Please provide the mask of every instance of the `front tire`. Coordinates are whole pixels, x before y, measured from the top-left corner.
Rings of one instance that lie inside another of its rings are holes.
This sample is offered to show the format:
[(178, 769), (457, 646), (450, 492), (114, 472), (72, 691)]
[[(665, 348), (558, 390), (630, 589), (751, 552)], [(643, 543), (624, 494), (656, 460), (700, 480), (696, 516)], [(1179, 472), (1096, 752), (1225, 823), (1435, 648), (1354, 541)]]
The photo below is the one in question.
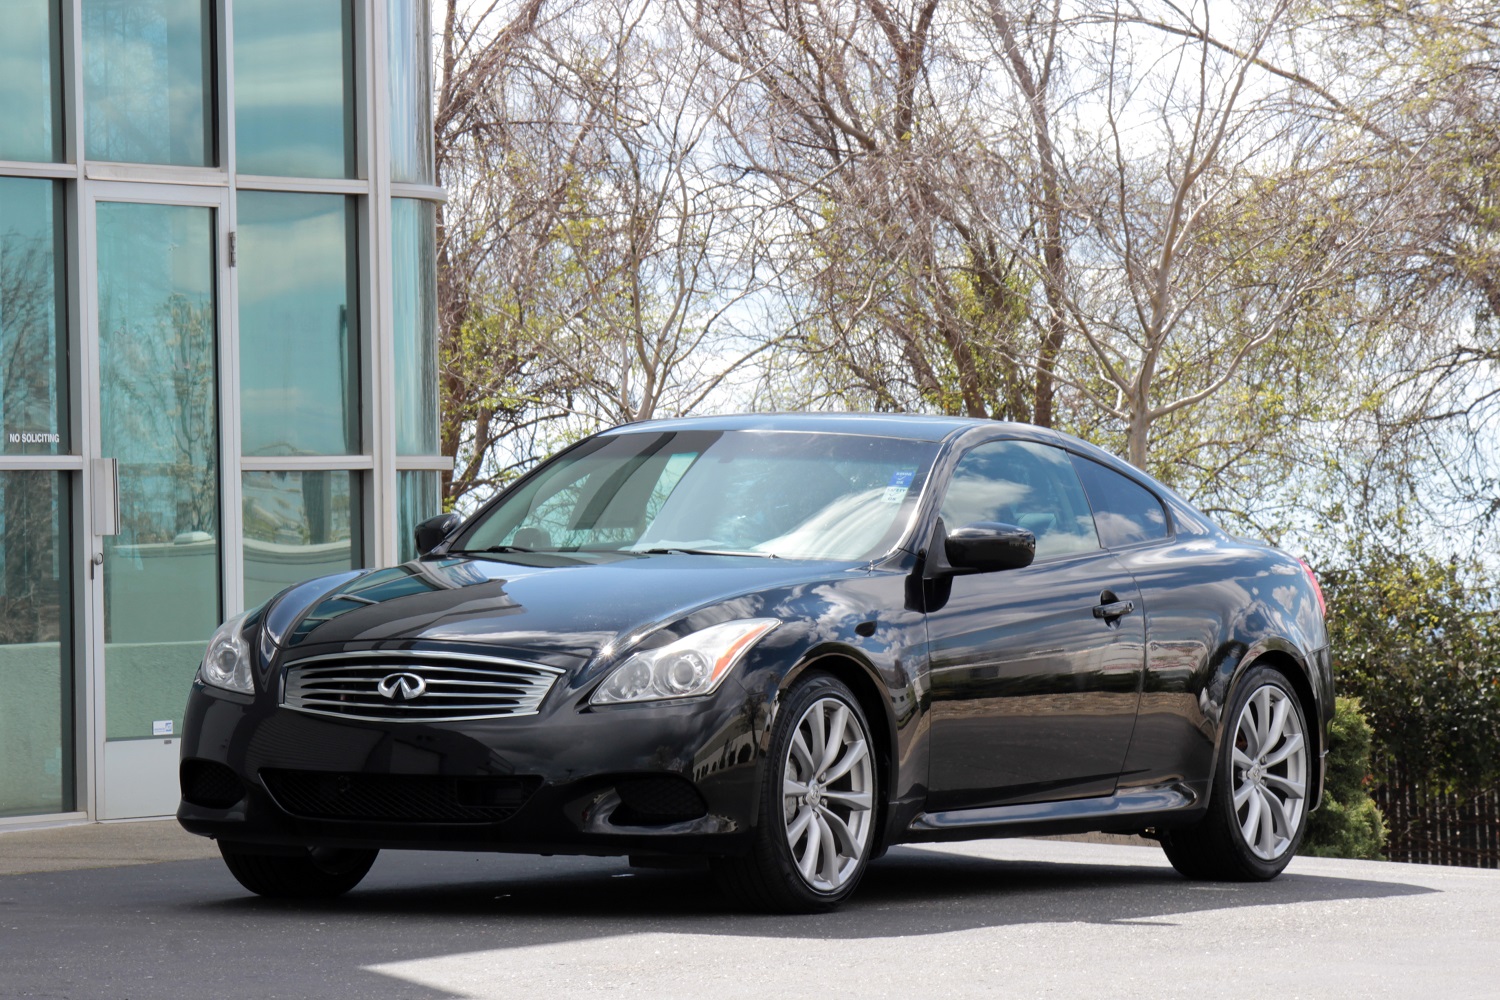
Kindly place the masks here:
[(752, 849), (748, 857), (721, 859), (714, 866), (721, 885), (733, 896), (758, 910), (788, 913), (822, 912), (833, 909), (853, 892), (866, 869), (874, 838), (879, 792), (869, 725), (852, 691), (835, 677), (818, 674), (802, 680), (788, 691), (776, 716)]
[(1268, 666), (1254, 666), (1244, 675), (1226, 718), (1233, 721), (1222, 742), (1206, 816), (1193, 826), (1162, 831), (1161, 843), (1173, 867), (1187, 878), (1229, 881), (1264, 881), (1278, 876), (1298, 850), (1306, 828), (1311, 749), (1300, 699), (1283, 674)]
[(220, 843), (221, 856), (232, 875), (246, 889), (259, 895), (276, 898), (332, 898), (343, 894), (354, 888), (367, 874), (378, 854), (378, 850), (311, 848), (301, 855), (275, 855), (248, 853), (230, 849)]

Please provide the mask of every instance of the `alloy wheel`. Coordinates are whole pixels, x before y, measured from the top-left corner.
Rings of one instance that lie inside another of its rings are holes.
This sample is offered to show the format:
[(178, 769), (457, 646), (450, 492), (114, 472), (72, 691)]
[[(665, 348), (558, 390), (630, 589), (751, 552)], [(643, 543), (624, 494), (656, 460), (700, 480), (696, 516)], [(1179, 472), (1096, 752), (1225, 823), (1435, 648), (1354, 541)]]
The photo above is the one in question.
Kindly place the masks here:
[(1236, 726), (1232, 756), (1234, 801), (1236, 820), (1243, 841), (1253, 854), (1265, 861), (1275, 860), (1289, 849), (1304, 819), (1308, 776), (1308, 755), (1306, 734), (1292, 695), (1276, 685), (1265, 684), (1253, 692), (1241, 711)]
[(810, 705), (796, 724), (783, 766), (783, 813), (786, 839), (798, 872), (805, 883), (817, 892), (835, 892), (858, 873), (868, 842), (872, 825), (874, 777), (868, 736), (858, 715), (840, 698), (824, 697)]

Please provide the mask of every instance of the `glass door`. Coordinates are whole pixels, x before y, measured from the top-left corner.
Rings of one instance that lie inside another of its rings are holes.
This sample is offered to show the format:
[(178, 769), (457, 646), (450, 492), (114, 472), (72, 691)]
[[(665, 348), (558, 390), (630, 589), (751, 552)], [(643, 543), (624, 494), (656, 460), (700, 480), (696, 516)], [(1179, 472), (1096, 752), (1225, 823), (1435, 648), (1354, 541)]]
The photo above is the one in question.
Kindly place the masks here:
[(220, 321), (224, 298), (218, 258), (223, 202), (167, 204), (112, 200), (107, 189), (93, 200), (97, 265), (93, 302), (98, 394), (97, 455), (91, 456), (94, 479), (95, 600), (99, 601), (94, 649), (103, 663), (100, 819), (171, 814), (177, 806), (177, 736), (190, 683), (207, 640), (222, 617), (223, 578), (220, 412)]
[[(11, 817), (70, 813), (78, 807), (75, 792), (76, 728), (72, 500), (79, 461), (71, 452), (66, 248), (62, 184), (48, 179), (0, 177), (0, 693), (0, 822)], [(0, 148), (4, 145), (6, 126), (0, 123)]]

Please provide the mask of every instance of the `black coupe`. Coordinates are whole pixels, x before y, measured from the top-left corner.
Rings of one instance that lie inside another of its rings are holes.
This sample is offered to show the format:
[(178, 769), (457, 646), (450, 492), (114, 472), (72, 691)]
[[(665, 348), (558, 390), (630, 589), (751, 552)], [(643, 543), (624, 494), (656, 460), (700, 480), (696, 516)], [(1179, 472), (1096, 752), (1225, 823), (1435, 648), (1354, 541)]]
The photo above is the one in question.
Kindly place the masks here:
[(382, 847), (623, 855), (643, 864), (700, 862), (749, 905), (788, 912), (830, 908), (853, 892), (869, 862), (895, 843), (1105, 830), (1157, 837), (1175, 868), (1190, 878), (1268, 880), (1287, 866), (1320, 799), (1333, 690), (1321, 592), (1308, 566), (1270, 546), (1230, 537), (1184, 500), (1129, 465), (1067, 435), (1020, 424), (888, 415), (755, 415), (639, 423), (596, 434), (543, 463), (466, 520), (450, 514), (419, 526), (419, 559), (391, 569), (353, 571), (297, 585), (218, 629), (192, 688), (182, 743), (180, 824), (217, 841), (230, 871), (248, 890), (269, 895), (336, 895), (357, 885)]

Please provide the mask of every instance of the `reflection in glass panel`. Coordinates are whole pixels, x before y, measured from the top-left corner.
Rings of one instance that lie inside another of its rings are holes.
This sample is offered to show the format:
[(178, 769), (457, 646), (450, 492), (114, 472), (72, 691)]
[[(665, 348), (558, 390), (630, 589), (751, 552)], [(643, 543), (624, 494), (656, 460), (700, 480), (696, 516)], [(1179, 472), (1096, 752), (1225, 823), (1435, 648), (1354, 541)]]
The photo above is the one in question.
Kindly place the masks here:
[(1103, 546), (1113, 547), (1166, 538), (1170, 531), (1164, 508), (1154, 495), (1139, 484), (1102, 465), (1073, 454), (1071, 460), (1083, 484), (1092, 509), (1096, 528)]
[(419, 0), (387, 0), (391, 164), (391, 179), (400, 182), (432, 183), (432, 132), (429, 5)]
[(6, 111), (0, 118), (0, 160), (56, 161), (61, 159), (60, 88), (60, 48), (58, 10), (55, 0), (8, 0), (3, 6), (3, 28), (0, 32), (0, 104)]
[(61, 185), (47, 179), (0, 178), (0, 454), (66, 454), (69, 444), (66, 422), (66, 326), (62, 294), (65, 284), (57, 279), (65, 272), (59, 230), (63, 215)]
[(177, 732), (187, 689), (211, 633), (220, 620), (218, 447), (217, 440), (215, 247), (213, 210), (200, 207), (100, 203), (97, 208), (99, 333), (102, 454), (119, 459), (120, 534), (104, 539), (106, 738), (152, 737), (153, 722), (171, 720)]
[(402, 562), (416, 558), (415, 527), (423, 521), (442, 512), (439, 497), (439, 472), (423, 470), (403, 470), (397, 472), (399, 558)]
[(239, 173), (307, 177), (344, 177), (353, 176), (352, 13), (348, 0), (259, 0), (255, 3), (238, 3), (234, 9), (234, 56), (237, 166)]
[(354, 454), (359, 448), (358, 370), (356, 302), (356, 216), (354, 199), (343, 196), (293, 193), (244, 192), (239, 195), (238, 246), (240, 357), (242, 400), (242, 453), (247, 455)]
[(0, 692), (0, 738), (0, 817), (70, 811), (75, 808), (73, 792), (73, 703), (70, 598), (67, 511), (69, 504), (64, 473), (0, 471)]
[(1038, 562), (1055, 557), (1099, 550), (1099, 540), (1090, 506), (1067, 453), (1055, 447), (1020, 441), (1002, 441), (978, 445), (965, 454), (955, 468), (939, 513), (945, 525), (963, 526), (982, 521), (1021, 526), (1035, 536), (1035, 557)]
[(243, 501), (246, 608), (259, 605), (286, 587), (305, 580), (361, 566), (357, 520), (359, 508), (355, 473), (344, 471), (257, 471), (243, 473)]
[(213, 64), (214, 32), (212, 0), (83, 0), (85, 149), (88, 160), (203, 166), (215, 165)]
[(397, 453), (405, 455), (431, 455), (437, 453), (437, 409), (435, 213), (433, 204), (409, 199), (392, 200), (393, 313), (395, 348)]

